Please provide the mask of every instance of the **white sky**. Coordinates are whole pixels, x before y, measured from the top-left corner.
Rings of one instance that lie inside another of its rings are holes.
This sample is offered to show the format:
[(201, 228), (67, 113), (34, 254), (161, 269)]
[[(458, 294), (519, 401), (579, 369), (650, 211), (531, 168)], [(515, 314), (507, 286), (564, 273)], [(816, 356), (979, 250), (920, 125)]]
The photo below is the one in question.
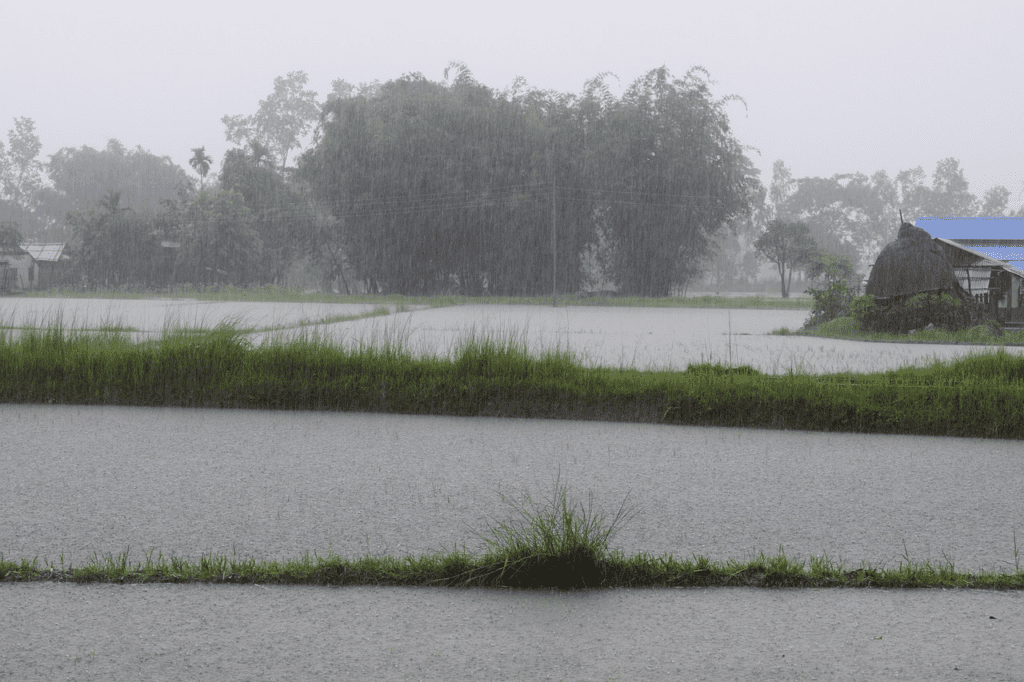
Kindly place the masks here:
[(767, 185), (774, 160), (783, 159), (797, 177), (886, 170), (890, 175), (920, 165), (930, 177), (939, 159), (957, 157), (976, 195), (999, 183), (1013, 191), (1012, 209), (1024, 203), (1024, 137), (1020, 124), (1024, 110), (1024, 4), (1018, 0), (794, 2), (747, 1), (690, 3), (677, 1), (571, 2), (524, 0), (509, 3), (453, 2), (233, 2), (181, 0), (151, 8), (135, 1), (52, 2), (37, 0), (0, 8), (5, 60), (0, 73), (0, 140), (19, 115), (34, 119), (45, 157), (66, 146), (103, 148), (110, 137), (172, 159), (187, 170), (191, 147), (204, 145), (218, 163), (228, 148), (221, 119), (226, 114), (252, 114), (271, 91), (274, 78), (299, 69), (310, 74), (309, 86), (325, 97), (333, 79), (383, 82), (416, 70), (437, 81), (449, 61), (464, 61), (479, 82), (500, 90), (522, 75), (532, 87), (579, 93), (585, 81), (605, 70), (618, 75), (621, 90), (641, 74), (664, 64), (680, 78), (693, 65), (709, 69), (718, 96), (737, 94), (748, 103), (728, 105), (737, 139), (761, 151), (751, 155)]

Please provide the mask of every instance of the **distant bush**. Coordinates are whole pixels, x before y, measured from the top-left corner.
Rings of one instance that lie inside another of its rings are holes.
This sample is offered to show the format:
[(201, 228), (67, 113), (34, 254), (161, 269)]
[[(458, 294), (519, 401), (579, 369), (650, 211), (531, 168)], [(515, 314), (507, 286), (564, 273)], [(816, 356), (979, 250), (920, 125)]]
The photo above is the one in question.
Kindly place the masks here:
[(811, 288), (807, 290), (814, 300), (814, 305), (810, 316), (804, 324), (805, 329), (813, 328), (837, 318), (851, 317), (851, 305), (856, 297), (856, 293), (845, 280), (831, 282), (826, 288), (822, 289)]

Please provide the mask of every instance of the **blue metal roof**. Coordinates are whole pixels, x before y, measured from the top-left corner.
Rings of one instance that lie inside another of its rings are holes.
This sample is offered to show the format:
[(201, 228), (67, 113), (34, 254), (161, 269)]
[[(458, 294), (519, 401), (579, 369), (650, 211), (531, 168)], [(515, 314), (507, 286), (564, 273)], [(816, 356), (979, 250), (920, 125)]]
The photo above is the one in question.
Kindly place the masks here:
[(988, 257), (997, 260), (1015, 262), (1024, 261), (1024, 247), (981, 246), (970, 246), (971, 249)]
[(989, 217), (967, 218), (948, 217), (944, 218), (919, 218), (915, 221), (915, 225), (925, 230), (933, 237), (955, 240), (1019, 240), (1024, 246), (1024, 217)]

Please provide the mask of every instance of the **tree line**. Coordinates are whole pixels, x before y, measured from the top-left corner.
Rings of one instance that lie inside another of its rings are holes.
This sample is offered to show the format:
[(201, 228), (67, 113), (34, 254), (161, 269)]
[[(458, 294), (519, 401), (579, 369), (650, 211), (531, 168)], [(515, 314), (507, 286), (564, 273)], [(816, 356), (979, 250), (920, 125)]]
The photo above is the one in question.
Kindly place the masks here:
[[(526, 88), (522, 80), (500, 93), (478, 83), (463, 64), (451, 64), (442, 83), (412, 73), (365, 93), (337, 97), (324, 105), (314, 143), (299, 159), (297, 175), (330, 210), (334, 228), (321, 236), (324, 245), (345, 253), (372, 289), (415, 294), (454, 290), (465, 294), (530, 295), (579, 290), (589, 277), (601, 276), (626, 295), (663, 296), (696, 274), (716, 232), (749, 210), (748, 195), (754, 182), (743, 149), (731, 133), (722, 100), (712, 98), (706, 72), (695, 69), (678, 79), (662, 67), (633, 82), (619, 99), (610, 93), (604, 74), (590, 81), (579, 96)], [(589, 254), (599, 274), (583, 266)]]
[(938, 162), (930, 179), (922, 167), (905, 170), (891, 177), (883, 169), (869, 176), (862, 173), (837, 174), (829, 178), (810, 177), (796, 179), (783, 161), (775, 161), (772, 179), (761, 202), (752, 210), (752, 220), (733, 224), (738, 228), (721, 236), (718, 253), (709, 266), (726, 273), (725, 279), (751, 279), (765, 260), (775, 266), (780, 276), (782, 296), (788, 296), (794, 270), (813, 278), (839, 266), (846, 279), (855, 280), (864, 272), (884, 246), (895, 239), (901, 220), (913, 223), (919, 217), (955, 216), (960, 217), (999, 217), (1024, 216), (1024, 206), (1015, 212), (1009, 207), (1010, 191), (1004, 186), (991, 187), (980, 197), (970, 192), (969, 184), (957, 159), (950, 157)]
[[(920, 166), (890, 178), (885, 172), (796, 179), (780, 160), (767, 187), (731, 130), (724, 106), (735, 97), (714, 98), (708, 73), (697, 67), (678, 78), (664, 68), (651, 70), (615, 96), (604, 73), (587, 82), (579, 95), (537, 90), (520, 79), (501, 91), (479, 84), (465, 65), (453, 62), (437, 83), (417, 74), (356, 87), (338, 79), (322, 103), (301, 71), (275, 79), (273, 91), (251, 116), (223, 116), (226, 139), (239, 145), (217, 160), (196, 147), (190, 163), (200, 183), (169, 159), (111, 140), (104, 150), (63, 148), (44, 164), (37, 159), (41, 146), (30, 119), (16, 119), (6, 146), (0, 141), (0, 223), (35, 238), (69, 242), (78, 281), (87, 286), (159, 286), (171, 283), (280, 284), (296, 263), (343, 289), (411, 294), (532, 295), (605, 287), (636, 296), (664, 296), (716, 268), (733, 279), (750, 275), (764, 259), (779, 265), (785, 296), (793, 269), (813, 270), (811, 254), (828, 255), (862, 267), (895, 235), (900, 208), (908, 221), (923, 215), (1007, 215), (1009, 191), (999, 186), (975, 198), (956, 159), (940, 160), (930, 182)], [(809, 240), (798, 259), (790, 248), (781, 265), (767, 245), (783, 225), (805, 225)]]

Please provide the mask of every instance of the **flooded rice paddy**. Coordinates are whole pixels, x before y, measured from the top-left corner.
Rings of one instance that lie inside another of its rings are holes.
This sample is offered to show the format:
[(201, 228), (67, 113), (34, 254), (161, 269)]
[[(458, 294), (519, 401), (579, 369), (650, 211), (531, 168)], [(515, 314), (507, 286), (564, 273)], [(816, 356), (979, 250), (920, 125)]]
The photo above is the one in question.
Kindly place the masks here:
[[(795, 559), (824, 554), (846, 563), (953, 562), (957, 569), (1013, 569), (1015, 533), (1024, 544), (1024, 448), (1012, 441), (828, 434), (560, 421), (475, 419), (391, 415), (0, 405), (0, 551), (5, 557), (74, 562), (126, 551), (137, 561), (150, 552), (193, 558), (207, 552), (275, 560), (316, 553), (406, 555), (479, 544), (473, 533), (509, 512), (500, 495), (546, 494), (557, 476), (601, 507), (615, 508), (628, 492), (640, 512), (612, 543), (624, 551), (740, 559), (781, 548)], [(122, 586), (0, 583), (0, 679), (339, 679), (808, 679), (1013, 679), (1020, 673), (1021, 594), (934, 591), (628, 590), (583, 593), (185, 585)], [(968, 352), (969, 347), (866, 344), (765, 335), (777, 326), (799, 327), (806, 312), (465, 306), (315, 326), (316, 333), (342, 343), (398, 340), (417, 352), (442, 354), (473, 335), (524, 338), (534, 349), (567, 348), (595, 365), (680, 368), (696, 360), (751, 364), (767, 371), (878, 369)], [(361, 309), (301, 309), (294, 304), (185, 304), (177, 319), (274, 329), (265, 334), (310, 333), (296, 325)], [(62, 315), (84, 328), (114, 321), (153, 334), (166, 327), (170, 303), (65, 301)], [(53, 300), (3, 300), (0, 317), (43, 316)]]
[[(533, 353), (565, 349), (587, 364), (617, 367), (684, 369), (693, 362), (718, 362), (735, 365), (745, 364), (773, 374), (794, 371), (821, 373), (844, 371), (869, 372), (954, 358), (982, 350), (981, 346), (872, 343), (770, 334), (778, 328), (798, 329), (808, 317), (808, 311), (739, 309), (642, 308), (595, 306), (470, 305), (442, 308), (420, 308), (390, 315), (337, 322), (333, 318), (368, 314), (379, 306), (372, 304), (323, 304), (204, 302), (187, 299), (125, 300), (9, 298), (0, 300), (0, 324), (26, 327), (59, 324), (69, 328), (97, 329), (106, 326), (130, 328), (135, 338), (151, 338), (176, 327), (214, 327), (224, 322), (249, 331), (252, 342), (314, 336), (347, 346), (397, 344), (417, 354), (448, 355), (467, 340), (485, 338), (522, 341)], [(1018, 346), (1007, 351), (1024, 353)]]
[(557, 476), (581, 497), (593, 492), (597, 506), (615, 510), (628, 493), (640, 512), (613, 543), (626, 553), (701, 555), (724, 560), (783, 550), (797, 559), (823, 554), (854, 566), (862, 562), (895, 564), (906, 551), (913, 560), (951, 561), (964, 570), (1012, 567), (1015, 530), (1024, 546), (1024, 456), (1018, 441), (819, 433), (542, 420), (155, 408), (0, 405), (0, 469), (18, 474), (0, 479), (0, 512), (5, 520), (3, 554), (77, 563), (130, 549), (139, 561), (150, 552), (196, 559), (207, 552), (278, 561), (314, 553), (415, 555), (458, 547), (482, 548), (475, 533), (510, 512), (500, 498), (527, 491), (536, 498), (548, 495)]

